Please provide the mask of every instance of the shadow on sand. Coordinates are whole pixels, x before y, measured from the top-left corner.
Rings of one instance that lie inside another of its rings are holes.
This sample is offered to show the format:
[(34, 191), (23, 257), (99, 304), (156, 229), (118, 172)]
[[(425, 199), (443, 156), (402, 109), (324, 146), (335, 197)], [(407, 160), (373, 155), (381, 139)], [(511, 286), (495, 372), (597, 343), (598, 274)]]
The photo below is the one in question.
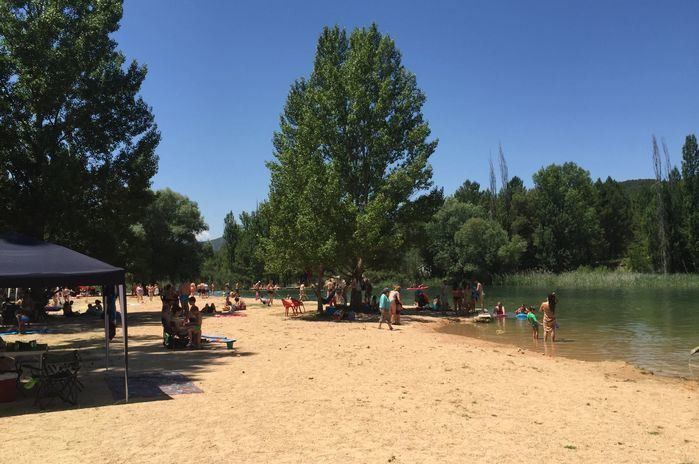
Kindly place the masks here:
[[(16, 401), (9, 403), (0, 403), (0, 417), (50, 412), (81, 408), (110, 406), (122, 404), (124, 400), (118, 400), (109, 388), (108, 383), (114, 384), (114, 377), (124, 379), (123, 342), (120, 329), (110, 344), (109, 355), (109, 369), (106, 371), (105, 342), (102, 330), (104, 321), (96, 317), (84, 316), (69, 318), (51, 316), (48, 320), (35, 326), (49, 329), (50, 333), (45, 335), (51, 352), (63, 352), (78, 349), (81, 357), (80, 380), (85, 386), (78, 398), (78, 405), (74, 406), (63, 402), (58, 398), (44, 411), (34, 405), (33, 391), (24, 391), (20, 388)], [(203, 373), (211, 370), (214, 366), (227, 362), (236, 357), (252, 356), (257, 353), (226, 349), (225, 343), (205, 343), (201, 350), (168, 350), (163, 345), (161, 335), (140, 335), (129, 333), (129, 376), (136, 377), (143, 374), (174, 372), (181, 374), (193, 383), (201, 379)], [(160, 326), (160, 311), (131, 313), (128, 320), (130, 329), (146, 326)], [(142, 398), (131, 396), (129, 402), (134, 403), (167, 400), (172, 398), (163, 394), (155, 398)], [(51, 334), (75, 335), (51, 341)], [(26, 335), (28, 341), (32, 335)]]

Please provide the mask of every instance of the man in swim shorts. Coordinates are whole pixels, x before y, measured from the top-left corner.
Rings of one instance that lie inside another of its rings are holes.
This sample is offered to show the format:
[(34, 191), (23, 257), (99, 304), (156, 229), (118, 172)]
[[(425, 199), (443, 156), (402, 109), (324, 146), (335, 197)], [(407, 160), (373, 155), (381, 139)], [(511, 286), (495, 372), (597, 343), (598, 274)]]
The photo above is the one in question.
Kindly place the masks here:
[(188, 314), (189, 310), (188, 302), (190, 294), (190, 283), (185, 282), (180, 285), (178, 293), (179, 297), (180, 306), (184, 311), (186, 316)]

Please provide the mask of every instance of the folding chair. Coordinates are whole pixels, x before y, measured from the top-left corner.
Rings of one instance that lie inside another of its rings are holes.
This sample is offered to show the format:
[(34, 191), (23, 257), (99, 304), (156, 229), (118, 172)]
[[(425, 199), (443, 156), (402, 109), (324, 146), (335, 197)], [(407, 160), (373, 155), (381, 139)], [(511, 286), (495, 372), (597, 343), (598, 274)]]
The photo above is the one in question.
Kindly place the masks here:
[(303, 301), (294, 298), (290, 298), (296, 310), (295, 312), (305, 313), (305, 307)]
[(78, 377), (80, 366), (80, 359), (77, 350), (67, 353), (47, 353), (42, 354), (40, 367), (23, 364), (22, 368), (28, 368), (32, 376), (37, 382), (35, 404), (44, 409), (50, 404), (53, 398), (57, 397), (70, 404), (77, 405), (77, 394), (82, 390), (83, 386)]

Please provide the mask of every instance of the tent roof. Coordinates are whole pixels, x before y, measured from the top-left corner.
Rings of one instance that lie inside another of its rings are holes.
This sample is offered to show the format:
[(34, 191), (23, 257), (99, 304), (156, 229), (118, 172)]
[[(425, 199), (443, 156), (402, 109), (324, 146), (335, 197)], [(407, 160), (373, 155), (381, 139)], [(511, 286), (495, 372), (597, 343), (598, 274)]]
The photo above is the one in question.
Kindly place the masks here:
[(72, 286), (79, 285), (104, 285), (119, 284), (124, 282), (124, 270), (105, 263), (67, 248), (54, 244), (41, 241), (17, 234), (0, 234), (0, 287), (50, 287), (66, 285)]

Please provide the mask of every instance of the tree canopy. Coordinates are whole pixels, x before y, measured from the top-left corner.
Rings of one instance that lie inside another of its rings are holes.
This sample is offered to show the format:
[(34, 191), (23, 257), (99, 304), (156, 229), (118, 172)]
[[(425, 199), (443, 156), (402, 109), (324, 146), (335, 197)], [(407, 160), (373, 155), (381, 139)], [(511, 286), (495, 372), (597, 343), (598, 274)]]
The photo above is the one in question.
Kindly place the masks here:
[(266, 243), (269, 269), (277, 271), (315, 269), (324, 266), (349, 274), (361, 275), (364, 265), (382, 267), (406, 241), (405, 225), (415, 220), (416, 206), (430, 207), (430, 201), (421, 201), (421, 194), (430, 188), (432, 171), (428, 161), (437, 146), (437, 140), (429, 140), (430, 129), (422, 114), (425, 95), (418, 87), (415, 76), (403, 66), (400, 53), (392, 39), (372, 24), (369, 28), (355, 29), (348, 38), (346, 31), (337, 27), (324, 29), (319, 39), (312, 74), (293, 83), (280, 122), (280, 130), (274, 134), (275, 160), (267, 164), (271, 173), (269, 203), (271, 212), (270, 237)]
[(118, 29), (122, 13), (122, 2), (115, 0), (11, 0), (1, 0), (0, 5), (0, 190), (3, 200), (0, 205), (0, 223), (2, 227), (71, 246), (115, 264), (126, 264), (128, 245), (134, 238), (131, 228), (150, 198), (150, 182), (157, 170), (158, 159), (155, 153), (160, 137), (150, 108), (139, 95), (147, 69), (134, 61), (128, 62), (110, 35)]

